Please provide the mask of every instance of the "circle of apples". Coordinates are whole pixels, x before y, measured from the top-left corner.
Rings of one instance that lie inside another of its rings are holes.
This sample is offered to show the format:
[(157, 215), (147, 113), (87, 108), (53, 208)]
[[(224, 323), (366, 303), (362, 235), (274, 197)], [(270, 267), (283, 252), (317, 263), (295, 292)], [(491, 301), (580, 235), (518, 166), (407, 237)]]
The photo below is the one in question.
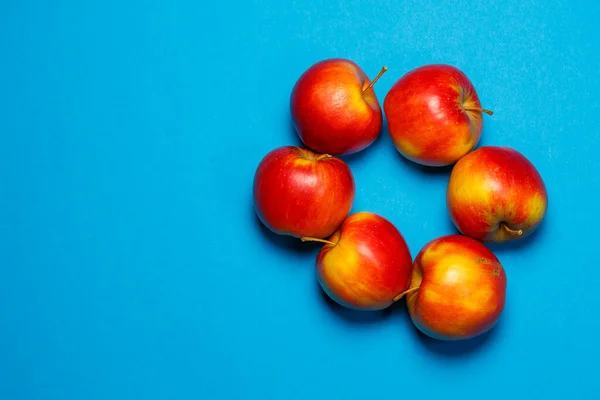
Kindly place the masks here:
[[(484, 114), (494, 114), (481, 105), (473, 84), (465, 74), (454, 66), (439, 64), (425, 65), (409, 71), (397, 80), (387, 94), (381, 107), (372, 86), (388, 70), (385, 66), (372, 81), (354, 61), (334, 57), (321, 61), (309, 67), (297, 80), (290, 97), (290, 112), (295, 129), (304, 146), (285, 146), (274, 149), (262, 158), (254, 175), (253, 194), (255, 210), (261, 222), (275, 234), (291, 236), (303, 241), (323, 242), (323, 246), (316, 258), (316, 276), (324, 292), (341, 306), (358, 311), (383, 310), (404, 298), (412, 322), (424, 334), (439, 340), (457, 340), (473, 338), (493, 328), (504, 310), (507, 282), (505, 270), (499, 260), (484, 243), (502, 243), (524, 239), (539, 227), (547, 211), (548, 197), (543, 179), (533, 164), (517, 150), (500, 146), (486, 146), (475, 149), (481, 137)], [(425, 244), (413, 260), (404, 238), (398, 229), (383, 216), (365, 211), (350, 214), (356, 191), (352, 170), (339, 156), (359, 152), (370, 146), (380, 136), (384, 114), (388, 124), (388, 132), (398, 152), (412, 162), (431, 167), (452, 166), (446, 192), (446, 202), (449, 216), (460, 233), (435, 238)]]

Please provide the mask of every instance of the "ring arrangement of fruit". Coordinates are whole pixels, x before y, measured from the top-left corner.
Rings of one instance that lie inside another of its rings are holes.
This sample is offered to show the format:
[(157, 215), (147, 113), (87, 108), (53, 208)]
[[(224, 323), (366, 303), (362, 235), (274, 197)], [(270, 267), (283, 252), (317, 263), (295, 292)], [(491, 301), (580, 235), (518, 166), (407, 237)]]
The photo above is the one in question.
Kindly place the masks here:
[[(492, 329), (504, 310), (507, 282), (506, 271), (485, 242), (502, 243), (526, 237), (539, 227), (546, 214), (548, 201), (545, 185), (538, 171), (526, 157), (510, 147), (486, 146), (475, 149), (481, 136), (484, 114), (492, 115), (491, 111), (482, 108), (474, 86), (462, 71), (450, 65), (426, 65), (410, 71), (398, 79), (387, 94), (381, 107), (372, 86), (386, 72), (386, 67), (371, 81), (357, 64), (350, 60), (336, 58), (324, 60), (313, 65), (302, 74), (292, 90), (290, 107), (293, 123), (304, 146), (285, 146), (272, 150), (260, 162), (254, 176), (253, 191), (255, 210), (262, 223), (274, 233), (324, 243), (316, 259), (316, 276), (324, 292), (341, 306), (360, 311), (382, 310), (404, 298), (412, 323), (425, 334), (439, 340), (469, 339)], [(384, 217), (370, 212), (351, 213), (356, 187), (351, 169), (339, 156), (359, 152), (370, 146), (381, 133), (384, 114), (392, 141), (402, 155), (413, 162), (431, 167), (452, 166), (446, 193), (446, 204), (451, 219), (460, 233), (438, 237), (425, 244), (413, 260), (404, 238), (397, 228)]]

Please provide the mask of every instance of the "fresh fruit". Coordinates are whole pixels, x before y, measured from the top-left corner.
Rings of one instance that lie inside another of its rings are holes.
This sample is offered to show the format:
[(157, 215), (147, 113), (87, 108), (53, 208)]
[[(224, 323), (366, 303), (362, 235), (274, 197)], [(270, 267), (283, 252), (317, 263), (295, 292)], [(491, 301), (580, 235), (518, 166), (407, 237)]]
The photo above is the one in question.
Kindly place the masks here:
[(447, 206), (452, 220), (462, 234), (486, 242), (504, 242), (525, 237), (534, 231), (541, 224), (547, 210), (548, 198), (544, 182), (534, 165), (523, 155), (517, 151), (508, 147), (486, 146), (475, 150), (458, 161), (451, 172), (447, 189)]
[[(326, 294), (339, 304), (350, 309), (367, 311), (380, 310), (389, 307), (408, 287), (410, 281), (412, 266), (412, 257), (403, 236), (393, 224), (382, 216), (368, 212), (357, 212), (346, 218), (341, 227), (327, 240), (318, 240), (326, 243), (318, 255), (316, 264), (318, 281)], [(315, 240), (311, 238), (303, 238), (304, 241)]]
[(275, 233), (297, 237), (307, 236), (321, 238), (331, 235), (342, 223), (351, 210), (355, 194), (355, 184), (352, 172), (345, 162), (328, 154), (318, 154), (303, 148), (292, 146), (283, 146), (268, 153), (260, 162), (255, 174), (253, 188), (255, 210), (262, 223)]
[(384, 112), (387, 119), (389, 133), (398, 151), (409, 160), (427, 166), (442, 166), (451, 165), (474, 148), (479, 141), (483, 125), (482, 112), (492, 116), (492, 112), (481, 108), (480, 101), (473, 85), (464, 73), (455, 67), (442, 64), (436, 64), (419, 67), (408, 72), (394, 84), (384, 99)]
[(385, 66), (372, 82), (355, 62), (346, 59), (334, 58), (318, 62), (310, 67), (300, 76), (291, 93), (290, 106), (293, 123), (300, 138), (306, 146), (317, 152), (338, 155), (354, 153), (364, 149), (374, 142), (380, 133), (383, 118), (381, 109), (372, 85), (387, 70)]
[(415, 259), (410, 287), (407, 292), (406, 299), (410, 316), (414, 324), (420, 331), (433, 338), (443, 340), (456, 340), (473, 338), (492, 329), (500, 317), (504, 309), (507, 280), (503, 267), (494, 254), (479, 241), (460, 235), (448, 235), (433, 240), (426, 244)]

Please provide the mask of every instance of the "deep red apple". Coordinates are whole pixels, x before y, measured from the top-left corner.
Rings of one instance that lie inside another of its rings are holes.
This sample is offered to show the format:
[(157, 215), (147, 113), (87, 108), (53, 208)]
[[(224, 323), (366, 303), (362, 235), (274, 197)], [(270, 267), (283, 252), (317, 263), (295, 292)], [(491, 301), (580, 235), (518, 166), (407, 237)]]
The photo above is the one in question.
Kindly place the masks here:
[(410, 286), (406, 298), (410, 317), (417, 328), (430, 337), (442, 340), (456, 340), (473, 338), (492, 329), (500, 318), (505, 306), (507, 279), (503, 267), (495, 255), (483, 244), (473, 239), (460, 235), (449, 235), (432, 240), (424, 246), (415, 259)]
[(290, 107), (293, 123), (300, 138), (305, 145), (317, 152), (338, 155), (354, 153), (364, 149), (374, 142), (380, 133), (383, 119), (381, 108), (372, 86), (387, 69), (385, 66), (372, 82), (355, 62), (346, 59), (334, 58), (318, 62), (306, 70), (297, 81), (291, 93)]
[[(326, 243), (317, 257), (317, 275), (319, 283), (327, 295), (341, 305), (350, 309), (367, 311), (388, 308), (407, 289), (411, 278), (412, 260), (409, 249), (401, 233), (390, 221), (379, 215), (368, 212), (357, 212), (346, 218), (341, 227), (327, 240), (320, 240)], [(314, 239), (304, 237), (305, 241)]]
[(352, 172), (345, 162), (328, 154), (318, 154), (303, 148), (291, 146), (284, 146), (271, 151), (261, 160), (255, 173), (253, 188), (255, 210), (262, 223), (275, 233), (297, 237), (307, 236), (321, 238), (331, 235), (342, 223), (351, 210), (355, 194), (355, 184)]
[(491, 242), (504, 242), (526, 237), (538, 228), (545, 216), (548, 205), (548, 197), (544, 181), (535, 166), (522, 154), (512, 148), (496, 146), (484, 146), (468, 154), (456, 163), (452, 170), (447, 188), (447, 205), (451, 218), (456, 226), (463, 234), (482, 241)]
[(387, 120), (389, 133), (398, 151), (406, 158), (420, 164), (430, 166), (440, 166), (451, 165), (474, 148), (479, 142), (483, 125), (482, 113), (493, 114), (488, 110), (482, 109), (478, 96), (473, 85), (466, 75), (454, 66), (439, 64), (420, 66), (408, 72), (394, 84), (384, 99), (384, 110)]

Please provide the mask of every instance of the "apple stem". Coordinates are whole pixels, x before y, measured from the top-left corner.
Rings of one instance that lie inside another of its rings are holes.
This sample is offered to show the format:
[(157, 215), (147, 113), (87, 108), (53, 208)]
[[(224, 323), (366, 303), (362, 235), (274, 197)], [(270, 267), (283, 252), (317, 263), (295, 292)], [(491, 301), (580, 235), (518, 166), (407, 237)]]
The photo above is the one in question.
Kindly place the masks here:
[(523, 233), (524, 232), (520, 229), (518, 230), (514, 230), (510, 228), (504, 223), (501, 224), (503, 229), (510, 234), (513, 235), (521, 236)]
[(377, 75), (370, 83), (362, 92), (363, 94), (370, 89), (372, 89), (374, 85), (379, 79), (387, 70), (387, 66), (383, 66), (379, 73)]
[(304, 242), (318, 242), (327, 244), (333, 246), (335, 246), (335, 243), (331, 241), (323, 239), (311, 237), (301, 237), (301, 241)]
[(492, 114), (493, 116), (493, 112), (489, 110), (481, 108), (475, 107), (473, 108), (464, 108), (465, 112), (466, 111), (483, 112), (491, 116)]
[(419, 289), (420, 287), (420, 285), (408, 289), (400, 294), (394, 298), (394, 302), (396, 302), (406, 295)]
[(325, 159), (333, 158), (332, 157), (332, 155), (328, 154), (322, 154), (320, 155), (314, 160), (319, 161)]

